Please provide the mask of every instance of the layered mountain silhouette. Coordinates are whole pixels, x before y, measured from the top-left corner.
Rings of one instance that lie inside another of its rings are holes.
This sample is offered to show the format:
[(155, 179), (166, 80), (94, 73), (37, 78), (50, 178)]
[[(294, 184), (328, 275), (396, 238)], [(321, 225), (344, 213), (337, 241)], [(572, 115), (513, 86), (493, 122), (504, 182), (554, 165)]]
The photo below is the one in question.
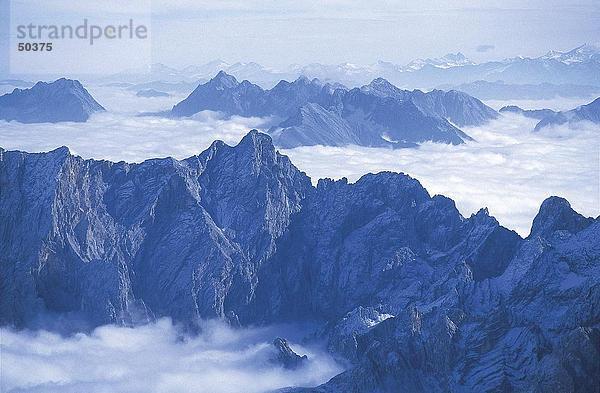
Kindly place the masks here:
[(284, 156), (277, 153), (269, 136), (252, 130), (235, 148), (218, 141), (202, 153), (184, 160), (155, 159), (136, 164), (81, 159), (62, 148), (44, 154), (0, 150), (0, 323), (16, 327), (48, 327), (50, 315), (71, 316), (92, 326), (106, 323), (135, 324), (165, 316), (191, 328), (199, 318), (218, 317), (244, 325), (296, 321), (322, 321), (315, 335), (326, 342), (330, 351), (348, 362), (347, 370), (320, 387), (309, 389), (288, 388), (289, 392), (342, 392), (555, 391), (590, 392), (599, 387), (600, 271), (600, 220), (581, 216), (562, 198), (552, 197), (543, 202), (527, 239), (502, 226), (484, 209), (469, 217), (462, 217), (452, 200), (441, 195), (431, 196), (418, 181), (404, 174), (386, 172), (366, 175), (355, 183), (322, 179), (316, 186)]
[(0, 96), (0, 119), (25, 123), (85, 122), (95, 112), (104, 111), (103, 107), (99, 105), (79, 81), (62, 78), (50, 83), (39, 82), (29, 89), (16, 89), (11, 93)]
[(502, 107), (499, 111), (501, 113), (513, 113), (518, 114), (523, 116), (540, 120), (556, 114), (557, 112), (550, 109), (542, 109), (526, 110), (514, 105), (510, 105)]
[(145, 89), (137, 91), (136, 96), (139, 97), (147, 98), (160, 97), (167, 97), (171, 96), (168, 93), (150, 88), (151, 89)]
[(581, 85), (573, 84), (556, 84), (550, 83), (528, 84), (522, 84), (506, 83), (503, 81), (490, 81), (481, 80), (457, 85), (451, 84), (440, 85), (438, 88), (444, 90), (452, 89), (464, 92), (481, 100), (521, 100), (528, 99), (533, 100), (554, 99), (558, 97), (570, 98), (571, 97), (580, 97), (587, 98), (591, 96), (600, 95), (600, 86)]
[[(465, 87), (465, 92), (481, 99), (493, 98), (498, 100), (507, 95), (508, 99), (525, 98), (524, 95), (539, 95), (541, 90), (553, 95), (571, 90), (571, 94), (578, 94), (572, 85), (582, 86), (589, 91), (595, 87), (594, 94), (600, 86), (600, 48), (586, 44), (567, 51), (551, 51), (541, 57), (515, 57), (479, 63), (475, 63), (460, 53), (451, 53), (434, 59), (416, 59), (404, 65), (381, 61), (368, 65), (360, 65), (348, 63), (328, 65), (316, 63), (304, 65), (295, 65), (282, 69), (272, 69), (253, 62), (230, 64), (221, 60), (215, 60), (205, 64), (176, 69), (162, 64), (154, 64), (149, 68), (129, 71), (111, 76), (109, 81), (146, 82), (154, 82), (158, 81), (195, 83), (208, 80), (221, 69), (235, 76), (240, 80), (247, 79), (269, 88), (273, 86), (283, 79), (292, 80), (304, 75), (309, 78), (317, 78), (325, 82), (340, 83), (353, 87), (368, 84), (371, 80), (382, 77), (399, 86), (411, 88), (433, 88), (439, 86), (455, 86), (480, 81), (495, 83), (502, 80), (506, 86), (479, 85), (472, 88)], [(476, 95), (476, 91), (489, 93), (488, 97)], [(533, 85), (547, 84), (538, 88)]]
[(380, 77), (362, 88), (348, 89), (340, 85), (322, 84), (316, 79), (311, 80), (302, 77), (293, 82), (282, 81), (268, 91), (245, 80), (239, 83), (236, 78), (221, 71), (210, 81), (197, 87), (188, 97), (173, 107), (171, 113), (175, 116), (189, 116), (204, 110), (220, 111), (228, 115), (252, 116), (263, 117), (269, 116), (284, 119), (281, 123), (269, 130), (277, 146), (290, 147), (320, 144), (334, 146), (353, 144), (368, 146), (408, 147), (427, 141), (455, 144), (460, 144), (472, 139), (456, 127), (480, 125), (497, 117), (497, 113), (476, 99), (458, 91), (445, 92), (437, 90), (427, 93), (399, 89)]
[(600, 98), (598, 98), (588, 104), (580, 106), (574, 109), (567, 111), (563, 111), (555, 113), (543, 118), (536, 126), (535, 129), (537, 131), (547, 126), (554, 125), (571, 124), (583, 121), (588, 121), (596, 124), (600, 124)]

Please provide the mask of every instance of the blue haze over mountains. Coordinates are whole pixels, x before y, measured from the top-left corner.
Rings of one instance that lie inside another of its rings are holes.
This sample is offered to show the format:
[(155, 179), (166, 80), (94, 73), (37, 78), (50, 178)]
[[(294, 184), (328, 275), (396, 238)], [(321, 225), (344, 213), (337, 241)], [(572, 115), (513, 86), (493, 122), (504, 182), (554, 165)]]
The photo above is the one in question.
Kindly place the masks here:
[(441, 195), (431, 196), (418, 181), (403, 174), (386, 172), (366, 175), (355, 183), (322, 179), (316, 186), (284, 156), (277, 153), (269, 136), (252, 130), (235, 148), (218, 141), (201, 154), (180, 161), (170, 158), (149, 160), (139, 164), (86, 160), (71, 154), (66, 148), (37, 154), (0, 150), (0, 270), (0, 322), (17, 327), (43, 327), (50, 314), (76, 316), (90, 326), (111, 323), (131, 325), (167, 315), (193, 329), (198, 318), (218, 317), (240, 325), (309, 320), (322, 321), (316, 336), (327, 341), (329, 350), (350, 362), (347, 370), (316, 389), (286, 389), (290, 392), (395, 392), (400, 385), (413, 392), (538, 390), (593, 391), (598, 385), (600, 302), (600, 220), (576, 214), (565, 199), (552, 197), (543, 202), (527, 239), (505, 228), (483, 209), (470, 217), (461, 217), (452, 200)]
[[(274, 125), (265, 134), (252, 129), (235, 147), (216, 140), (206, 151), (186, 159), (156, 158), (136, 164), (79, 158), (64, 147), (43, 154), (0, 149), (0, 325), (18, 329), (48, 329), (71, 321), (74, 332), (112, 323), (131, 327), (167, 316), (194, 332), (200, 319), (219, 318), (236, 327), (311, 321), (319, 326), (310, 338), (325, 341), (328, 351), (348, 365), (346, 370), (318, 388), (286, 388), (279, 393), (397, 392), (399, 386), (410, 392), (540, 391), (597, 392), (600, 384), (600, 217), (583, 217), (558, 195), (547, 198), (541, 205), (526, 238), (504, 227), (484, 208), (469, 217), (462, 217), (451, 198), (431, 194), (415, 179), (401, 173), (384, 172), (365, 175), (357, 181), (320, 179), (316, 185), (275, 147), (363, 145), (381, 147), (414, 147), (426, 140), (457, 145), (472, 139), (459, 128), (483, 125), (501, 115), (469, 94), (455, 90), (404, 90), (394, 85), (433, 86), (446, 83), (484, 86), (521, 86), (522, 90), (542, 88), (555, 92), (568, 85), (592, 93), (600, 84), (600, 59), (596, 48), (586, 45), (565, 53), (553, 52), (535, 59), (516, 58), (476, 65), (460, 54), (416, 61), (402, 67), (382, 62), (368, 68), (310, 65), (286, 74), (267, 71), (257, 64), (228, 65), (221, 62), (176, 72), (161, 65), (149, 79), (132, 73), (114, 77), (131, 79), (118, 87), (147, 97), (187, 88), (195, 90), (167, 114), (179, 119), (208, 109), (242, 117), (271, 117)], [(77, 80), (62, 79), (49, 83), (5, 82), (29, 88), (0, 96), (0, 118), (26, 123), (81, 122), (104, 109)], [(516, 106), (504, 107), (499, 113), (512, 112), (540, 120), (535, 129), (586, 121), (600, 124), (600, 99), (568, 111), (524, 110)], [(298, 358), (283, 338), (275, 340), (286, 362), (298, 367), (312, 359)]]
[(268, 89), (283, 79), (294, 80), (301, 76), (318, 79), (324, 82), (339, 83), (352, 87), (364, 85), (377, 78), (384, 78), (397, 86), (410, 89), (429, 89), (438, 87), (444, 90), (460, 87), (467, 93), (481, 99), (490, 99), (540, 97), (548, 98), (556, 95), (577, 96), (587, 96), (600, 93), (600, 49), (593, 45), (586, 44), (565, 52), (551, 51), (536, 58), (516, 57), (481, 63), (471, 61), (459, 52), (432, 59), (417, 59), (405, 65), (400, 65), (383, 61), (365, 66), (350, 64), (327, 65), (318, 63), (291, 66), (287, 69), (272, 69), (253, 62), (231, 64), (218, 59), (202, 65), (193, 65), (179, 70), (162, 64), (154, 64), (148, 69), (129, 70), (122, 73), (109, 76), (105, 80), (135, 83), (147, 83), (155, 81), (169, 82), (174, 84), (204, 82), (222, 70), (241, 80), (247, 79)]
[(51, 83), (39, 82), (29, 89), (16, 89), (11, 93), (0, 96), (0, 118), (9, 121), (17, 121), (23, 123), (53, 123), (66, 121), (79, 122), (84, 122), (88, 120), (91, 114), (105, 110), (88, 92), (79, 81), (62, 78)]
[(246, 80), (240, 83), (232, 76), (221, 71), (213, 79), (195, 89), (186, 99), (174, 106), (171, 112), (172, 116), (189, 116), (204, 110), (220, 111), (228, 115), (239, 115), (247, 117), (261, 117), (272, 116), (286, 120), (268, 131), (273, 135), (276, 146), (289, 147), (318, 144), (336, 146), (355, 144), (367, 146), (411, 147), (421, 142), (430, 141), (454, 144), (460, 144), (472, 139), (453, 125), (479, 125), (497, 117), (497, 113), (475, 98), (456, 91), (445, 92), (436, 90), (426, 93), (416, 90), (411, 92), (397, 88), (380, 77), (362, 88), (348, 89), (340, 85), (322, 84), (317, 79), (309, 80), (303, 76), (293, 82), (281, 81), (268, 91)]

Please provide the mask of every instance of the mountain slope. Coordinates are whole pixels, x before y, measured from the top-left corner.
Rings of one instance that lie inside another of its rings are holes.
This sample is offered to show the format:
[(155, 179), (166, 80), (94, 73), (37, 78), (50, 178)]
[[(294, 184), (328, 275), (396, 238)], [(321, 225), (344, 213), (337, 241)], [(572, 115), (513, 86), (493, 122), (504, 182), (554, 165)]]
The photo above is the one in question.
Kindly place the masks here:
[(567, 84), (553, 84), (549, 83), (531, 84), (511, 84), (500, 81), (489, 81), (479, 80), (473, 82), (456, 85), (449, 84), (438, 86), (439, 89), (446, 90), (452, 89), (464, 92), (481, 100), (515, 100), (530, 99), (535, 100), (552, 99), (558, 97), (581, 97), (586, 98), (591, 96), (600, 94), (600, 87), (596, 86)]
[(299, 209), (299, 202), (310, 189), (310, 180), (293, 167), (287, 158), (276, 153), (267, 135), (251, 132), (234, 149), (217, 141), (204, 153), (183, 161), (170, 159), (150, 160), (138, 165), (87, 160), (72, 156), (65, 147), (46, 154), (30, 154), (3, 151), (0, 163), (0, 181), (8, 187), (0, 195), (0, 211), (2, 298), (0, 305), (2, 323), (30, 325), (43, 310), (80, 313), (92, 324), (114, 322), (129, 323), (163, 314), (188, 323), (199, 317), (224, 316), (227, 303), (240, 304), (248, 301), (254, 287), (256, 267), (276, 249), (274, 241), (286, 227), (291, 214)]
[[(463, 222), (448, 220), (452, 215), (440, 221), (440, 228), (465, 228), (467, 237), (455, 237), (439, 260), (435, 252), (429, 256), (411, 245), (400, 249), (381, 267), (371, 263), (381, 260), (381, 256), (362, 253), (365, 264), (383, 277), (378, 279), (369, 272), (348, 274), (347, 260), (353, 252), (360, 252), (365, 245), (357, 242), (353, 251), (342, 253), (343, 260), (333, 272), (296, 267), (298, 272), (311, 271), (323, 283), (330, 275), (337, 276), (333, 288), (343, 284), (344, 290), (330, 292), (313, 307), (329, 306), (335, 314), (335, 299), (344, 300), (348, 296), (361, 306), (326, 326), (325, 331), (331, 350), (353, 360), (353, 367), (318, 388), (286, 389), (287, 393), (395, 392), (401, 389), (413, 392), (433, 392), (557, 391), (596, 392), (600, 378), (594, 370), (600, 359), (600, 311), (594, 306), (600, 298), (600, 248), (596, 239), (600, 236), (600, 221), (582, 217), (573, 211), (565, 200), (551, 198), (542, 205), (529, 238), (522, 240), (496, 228), (491, 219), (480, 213)], [(474, 257), (456, 258), (458, 250), (464, 255), (480, 255), (479, 260), (498, 266), (490, 273), (480, 276)], [(418, 229), (408, 229), (408, 240), (402, 232), (394, 239), (395, 230), (391, 226), (386, 236), (376, 238), (410, 243)], [(310, 254), (300, 260), (304, 264), (313, 264), (314, 256)], [(507, 246), (511, 253), (492, 256)], [(381, 208), (379, 213), (382, 218), (386, 209)], [(381, 244), (369, 249), (381, 250)], [(353, 242), (341, 243), (350, 248)], [(329, 245), (329, 238), (320, 243)], [(374, 296), (364, 290), (376, 292)]]
[(244, 325), (293, 321), (322, 321), (315, 337), (325, 340), (330, 351), (348, 360), (350, 368), (321, 387), (299, 391), (338, 392), (395, 392), (400, 388), (418, 392), (475, 391), (594, 391), (598, 385), (600, 325), (600, 220), (579, 216), (564, 199), (553, 197), (543, 203), (526, 240), (502, 226), (483, 209), (467, 218), (460, 215), (453, 201), (441, 195), (431, 196), (418, 181), (404, 174), (386, 172), (366, 175), (355, 183), (325, 179), (312, 186), (310, 179), (274, 150), (269, 136), (252, 131), (235, 148), (216, 141), (207, 151), (184, 160), (158, 159), (132, 164), (87, 160), (71, 155), (66, 148), (35, 154), (0, 150), (0, 304), (0, 322), (5, 325), (48, 328), (49, 315), (75, 316), (93, 326), (109, 322), (132, 324), (167, 316), (193, 329), (198, 318), (220, 317)]
[[(284, 148), (292, 148), (302, 146), (324, 145), (325, 146), (342, 146), (350, 144), (358, 145), (362, 142), (356, 135), (352, 125), (336, 113), (325, 109), (318, 104), (311, 103), (301, 106), (296, 114), (269, 131), (269, 133), (273, 138), (275, 145)], [(380, 139), (379, 143), (382, 145), (389, 145), (385, 140)], [(376, 145), (375, 140), (372, 144)]]
[(598, 98), (589, 104), (580, 106), (572, 110), (562, 112), (558, 112), (544, 118), (536, 125), (535, 130), (537, 131), (547, 126), (554, 125), (559, 125), (567, 123), (574, 123), (582, 121), (588, 121), (596, 124), (600, 124), (600, 98)]
[(496, 117), (497, 113), (476, 99), (463, 93), (435, 91), (426, 93), (416, 90), (411, 92), (399, 89), (383, 79), (376, 79), (369, 85), (349, 90), (339, 85), (322, 84), (317, 80), (312, 80), (302, 77), (293, 82), (281, 81), (269, 91), (247, 81), (239, 82), (232, 76), (221, 72), (207, 83), (199, 86), (184, 100), (173, 107), (172, 116), (190, 116), (202, 110), (217, 110), (229, 115), (254, 116), (260, 117), (271, 116), (285, 120), (270, 130), (277, 144), (283, 147), (324, 144), (332, 146), (339, 146), (354, 143), (366, 146), (408, 147), (426, 141), (459, 144), (472, 139), (447, 121), (462, 125), (479, 125)]
[(0, 118), (9, 121), (14, 120), (23, 123), (39, 123), (48, 122), (53, 123), (65, 121), (84, 122), (95, 112), (104, 111), (103, 107), (95, 101), (79, 81), (62, 78), (50, 83), (39, 82), (29, 89), (16, 89), (11, 93), (0, 96)]

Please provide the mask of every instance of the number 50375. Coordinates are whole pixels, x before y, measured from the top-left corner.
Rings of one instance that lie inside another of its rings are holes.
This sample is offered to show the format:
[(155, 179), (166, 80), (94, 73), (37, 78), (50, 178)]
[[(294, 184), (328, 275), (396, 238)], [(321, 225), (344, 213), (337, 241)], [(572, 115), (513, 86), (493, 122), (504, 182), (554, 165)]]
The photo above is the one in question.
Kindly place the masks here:
[(21, 42), (19, 43), (18, 44), (18, 51), (25, 51), (29, 52), (30, 51), (34, 52), (43, 51), (52, 51), (52, 44), (51, 42), (45, 43), (46, 42), (36, 43), (27, 43)]

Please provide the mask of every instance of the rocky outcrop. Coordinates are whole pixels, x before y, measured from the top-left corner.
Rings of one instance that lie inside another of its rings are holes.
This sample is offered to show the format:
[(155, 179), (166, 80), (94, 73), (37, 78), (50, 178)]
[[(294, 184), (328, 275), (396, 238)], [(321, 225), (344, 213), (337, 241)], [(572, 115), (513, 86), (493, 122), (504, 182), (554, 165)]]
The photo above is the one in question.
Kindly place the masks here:
[(87, 160), (71, 155), (65, 147), (43, 155), (2, 151), (0, 174), (3, 191), (0, 195), (0, 236), (2, 281), (1, 322), (27, 327), (41, 312), (80, 313), (93, 324), (113, 322), (130, 323), (156, 315), (169, 315), (178, 321), (192, 322), (198, 317), (220, 317), (252, 299), (259, 265), (276, 251), (276, 241), (288, 226), (291, 215), (300, 209), (300, 202), (311, 189), (310, 180), (290, 163), (289, 159), (276, 153), (268, 136), (252, 131), (234, 148), (217, 141), (204, 153), (182, 161), (167, 158), (132, 164)]
[[(596, 305), (600, 299), (600, 288), (597, 276), (600, 271), (600, 224), (598, 220), (586, 219), (571, 211), (563, 199), (551, 198), (545, 202), (538, 215), (530, 237), (520, 243), (517, 251), (501, 274), (476, 282), (468, 265), (459, 263), (449, 274), (441, 277), (416, 299), (401, 309), (394, 311), (394, 315), (374, 324), (372, 319), (361, 328), (353, 329), (354, 366), (318, 388), (292, 389), (287, 392), (396, 392), (400, 388), (413, 392), (463, 392), (532, 391), (597, 392), (600, 380), (595, 370), (600, 360), (600, 311)], [(330, 343), (348, 336), (333, 326)], [(557, 217), (565, 218), (565, 223), (557, 226)]]
[(273, 358), (270, 359), (270, 361), (291, 370), (296, 369), (300, 367), (308, 361), (307, 355), (299, 355), (293, 351), (285, 339), (277, 337), (273, 342), (273, 346), (275, 350), (275, 354)]

